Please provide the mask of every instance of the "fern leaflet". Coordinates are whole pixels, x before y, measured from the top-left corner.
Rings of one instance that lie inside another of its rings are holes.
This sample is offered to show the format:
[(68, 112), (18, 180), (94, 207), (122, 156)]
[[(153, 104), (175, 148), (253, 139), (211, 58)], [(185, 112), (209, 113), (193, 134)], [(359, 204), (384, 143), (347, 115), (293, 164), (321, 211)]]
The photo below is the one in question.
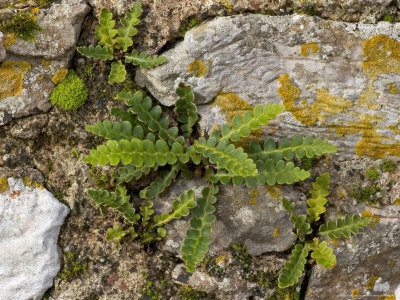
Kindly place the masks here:
[(282, 203), (284, 208), (289, 212), (290, 212), (290, 220), (294, 222), (295, 227), (297, 231), (297, 235), (300, 236), (304, 236), (313, 232), (312, 231), (310, 224), (306, 222), (307, 217), (304, 215), (296, 215), (294, 210), (295, 204), (284, 197)]
[(143, 226), (147, 226), (148, 222), (149, 222), (151, 215), (155, 214), (154, 213), (154, 210), (152, 209), (153, 205), (153, 202), (149, 201), (144, 205), (140, 206), (140, 214), (142, 217), (142, 222), (141, 222)]
[(197, 110), (196, 105), (192, 102), (194, 102), (194, 96), (191, 86), (185, 87), (183, 83), (180, 83), (176, 91), (176, 93), (180, 98), (176, 101), (175, 106), (175, 111), (178, 115), (178, 121), (184, 124), (181, 127), (185, 137), (188, 138), (190, 137), (193, 130), (192, 128), (196, 123), (198, 119)]
[(125, 62), (128, 63), (132, 63), (136, 66), (140, 66), (140, 68), (152, 68), (159, 65), (164, 63), (166, 61), (166, 57), (164, 56), (160, 56), (154, 55), (153, 57), (149, 56), (146, 52), (141, 52), (139, 55), (138, 51), (134, 50), (129, 55), (129, 53), (125, 55)]
[(322, 241), (321, 243), (318, 243), (318, 239), (314, 238), (312, 242), (308, 244), (308, 247), (312, 250), (311, 257), (315, 259), (316, 259), (317, 263), (323, 266), (328, 269), (332, 269), (336, 264), (336, 257), (333, 253), (333, 249), (329, 248), (326, 241)]
[(135, 167), (134, 165), (130, 164), (129, 164), (124, 167), (122, 167), (118, 168), (117, 174), (113, 175), (116, 179), (117, 184), (119, 184), (123, 182), (128, 182), (133, 179), (137, 180), (141, 178), (142, 176), (147, 174), (152, 170), (157, 170), (157, 166), (152, 168), (152, 167), (143, 166), (139, 167)]
[(116, 83), (120, 83), (125, 81), (127, 72), (126, 71), (125, 67), (122, 63), (121, 60), (117, 60), (119, 61), (113, 62), (111, 64), (111, 68), (110, 73), (108, 79), (108, 83), (111, 84)]
[(320, 219), (320, 215), (326, 211), (325, 204), (327, 203), (327, 199), (325, 197), (329, 195), (329, 189), (330, 185), (329, 180), (330, 178), (329, 173), (324, 173), (315, 180), (317, 181), (313, 183), (313, 188), (310, 192), (312, 197), (307, 200), (308, 207), (307, 211), (308, 217), (308, 222), (311, 223)]
[(306, 257), (308, 256), (309, 250), (308, 245), (296, 244), (289, 259), (285, 264), (282, 270), (278, 280), (278, 284), (279, 288), (285, 288), (293, 285), (297, 283), (299, 279), (302, 275), (303, 270), (306, 263)]
[(125, 15), (125, 19), (121, 19), (120, 21), (123, 28), (118, 29), (118, 36), (116, 39), (116, 49), (122, 49), (125, 53), (129, 47), (133, 45), (132, 36), (137, 34), (138, 30), (134, 27), (140, 23), (139, 18), (142, 12), (142, 6), (139, 1), (135, 6), (130, 9)]
[(117, 122), (113, 123), (106, 119), (102, 122), (97, 123), (94, 125), (89, 125), (85, 127), (86, 130), (108, 139), (112, 139), (117, 140), (125, 139), (129, 140), (135, 137), (139, 139), (143, 139), (144, 135), (143, 128), (140, 126), (138, 126), (133, 129), (131, 123), (127, 121), (121, 122), (123, 123)]
[(172, 183), (173, 181), (176, 177), (180, 168), (179, 164), (176, 164), (172, 166), (170, 170), (163, 170), (161, 173), (161, 177), (156, 178), (150, 185), (145, 188), (141, 190), (139, 194), (140, 198), (145, 199), (153, 198), (165, 191)]
[(100, 59), (105, 61), (108, 60), (113, 60), (114, 57), (112, 48), (107, 46), (103, 46), (97, 45), (95, 48), (92, 44), (88, 47), (78, 47), (77, 49), (79, 53), (89, 58)]
[(362, 217), (358, 215), (354, 215), (351, 217), (350, 215), (346, 215), (344, 219), (338, 218), (336, 222), (330, 221), (326, 224), (322, 224), (319, 228), (319, 234), (325, 236), (332, 238), (339, 238), (343, 236), (349, 238), (353, 234), (358, 233), (359, 229), (365, 226), (370, 224), (371, 220), (370, 218)]
[(114, 29), (115, 23), (116, 22), (112, 19), (113, 17), (111, 13), (108, 9), (104, 8), (100, 11), (100, 16), (99, 23), (95, 28), (95, 35), (98, 40), (98, 44), (104, 46), (108, 46), (106, 47), (112, 48), (116, 41), (114, 38), (117, 33), (117, 29)]

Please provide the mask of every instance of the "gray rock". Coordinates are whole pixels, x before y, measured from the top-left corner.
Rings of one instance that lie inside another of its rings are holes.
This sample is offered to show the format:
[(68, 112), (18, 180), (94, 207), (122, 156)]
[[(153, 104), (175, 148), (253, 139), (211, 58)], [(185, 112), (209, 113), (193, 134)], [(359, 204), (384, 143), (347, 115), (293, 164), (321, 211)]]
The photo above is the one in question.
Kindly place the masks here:
[[(284, 251), (290, 248), (296, 239), (293, 233), (293, 225), (289, 218), (288, 214), (281, 206), (279, 200), (283, 195), (291, 199), (300, 199), (302, 195), (295, 192), (278, 188), (278, 197), (275, 193), (271, 193), (277, 198), (272, 197), (270, 192), (263, 186), (251, 190), (247, 188), (236, 188), (230, 185), (219, 186), (220, 191), (217, 196), (216, 213), (217, 220), (213, 225), (213, 231), (211, 235), (212, 241), (210, 248), (211, 254), (228, 247), (232, 244), (237, 243), (244, 243), (250, 255), (260, 255), (267, 252), (275, 251), (279, 252)], [(180, 194), (190, 189), (194, 189), (198, 198), (201, 190), (206, 184), (205, 182), (193, 180), (189, 181), (185, 180), (178, 180), (170, 189), (166, 195), (155, 200), (154, 205), (156, 212), (167, 212), (171, 210), (172, 201), (176, 200)], [(180, 254), (180, 249), (188, 227), (188, 222), (182, 219), (174, 222), (167, 227), (169, 236), (165, 240), (164, 249), (175, 252)], [(303, 206), (299, 205), (300, 210)]]
[[(382, 21), (376, 25), (334, 22), (306, 16), (294, 16), (274, 17), (262, 15), (240, 15), (232, 17), (223, 17), (204, 23), (187, 32), (184, 41), (164, 53), (168, 60), (165, 64), (150, 70), (140, 70), (136, 76), (137, 83), (147, 87), (154, 96), (164, 105), (172, 105), (176, 100), (175, 89), (180, 81), (193, 86), (202, 119), (200, 123), (203, 131), (211, 131), (215, 124), (225, 123), (227, 112), (243, 109), (234, 98), (238, 97), (251, 105), (270, 103), (285, 104), (287, 111), (270, 124), (270, 129), (276, 129), (275, 137), (291, 136), (295, 134), (316, 135), (328, 138), (339, 148), (340, 159), (362, 155), (378, 158), (388, 156), (400, 156), (400, 138), (397, 132), (399, 115), (397, 105), (400, 95), (400, 56), (396, 54), (379, 60), (376, 55), (382, 47), (390, 51), (382, 54), (395, 53), (400, 46), (398, 35), (400, 25)], [(214, 106), (202, 105), (212, 101), (221, 93), (228, 93), (222, 101), (216, 101)]]
[[(60, 228), (69, 210), (66, 206), (62, 204), (49, 192), (42, 187), (33, 185), (33, 187), (25, 186), (22, 179), (8, 178), (9, 189), (0, 195), (0, 258), (1, 262), (0, 269), (0, 298), (5, 300), (24, 299), (41, 299), (46, 290), (53, 285), (53, 279), (60, 269), (60, 261), (57, 248), (57, 241)], [(2, 183), (4, 189), (5, 183), (3, 177)]]
[[(353, 209), (352, 213), (359, 213), (367, 208), (374, 217), (373, 228), (367, 227), (361, 230), (360, 233), (346, 240), (342, 239), (338, 240), (338, 244), (334, 251), (337, 258), (337, 265), (331, 270), (327, 270), (319, 266), (314, 268), (308, 285), (307, 300), (316, 299), (320, 299), (323, 293), (325, 299), (356, 299), (379, 298), (379, 296), (396, 296), (389, 299), (399, 299), (400, 293), (400, 206), (392, 205), (379, 209), (358, 207)], [(335, 216), (332, 212), (331, 219)]]
[(3, 41), (4, 35), (1, 31), (0, 34), (0, 62), (3, 61), (6, 55), (6, 52), (3, 46)]

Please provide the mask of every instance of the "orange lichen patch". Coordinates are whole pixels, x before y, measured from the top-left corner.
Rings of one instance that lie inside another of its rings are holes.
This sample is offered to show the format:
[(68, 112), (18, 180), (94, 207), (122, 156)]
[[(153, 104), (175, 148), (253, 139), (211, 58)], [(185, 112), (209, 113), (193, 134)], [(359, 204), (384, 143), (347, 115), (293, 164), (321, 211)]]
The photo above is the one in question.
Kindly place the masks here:
[(6, 33), (4, 34), (3, 47), (7, 50), (9, 46), (13, 45), (15, 42), (15, 34), (13, 33)]
[(31, 9), (31, 13), (37, 13), (35, 14), (39, 13), (39, 7), (36, 7)]
[(56, 84), (62, 81), (63, 80), (64, 80), (68, 73), (68, 70), (66, 69), (61, 69), (57, 71), (52, 78), (53, 79), (51, 79), (54, 84)]
[(204, 76), (207, 71), (207, 68), (203, 61), (199, 60), (195, 60), (188, 66), (187, 71), (189, 73), (193, 73), (195, 77), (200, 77)]
[(397, 88), (392, 84), (394, 83), (387, 83), (387, 85), (390, 89), (390, 93), (393, 94), (398, 94), (399, 92)]
[[(237, 115), (242, 117), (245, 112), (249, 110), (253, 110), (253, 107), (249, 105), (246, 101), (240, 98), (237, 94), (233, 93), (219, 93), (211, 105), (214, 106), (218, 106), (223, 114), (225, 115), (225, 118), (228, 124), (231, 124), (233, 117)], [(262, 132), (261, 128), (256, 130), (252, 130), (250, 135), (247, 137), (243, 137), (237, 142), (233, 143), (235, 146), (240, 147), (247, 149), (251, 141), (262, 142)]]
[(362, 216), (365, 217), (369, 218), (373, 221), (368, 225), (372, 228), (373, 228), (378, 224), (380, 223), (380, 219), (379, 217), (374, 215), (368, 210), (367, 210), (363, 212), (362, 211)]
[(280, 237), (279, 231), (276, 227), (274, 230), (273, 236), (276, 237)]
[(313, 104), (297, 106), (295, 103), (300, 97), (300, 89), (292, 84), (288, 74), (282, 74), (277, 80), (282, 84), (278, 89), (279, 96), (283, 99), (283, 103), (288, 111), (290, 111), (297, 120), (306, 125), (311, 125), (315, 126), (318, 121), (320, 125), (324, 125), (328, 117), (332, 115), (341, 113), (346, 111), (346, 110), (354, 105), (354, 103), (337, 96), (329, 94), (328, 90), (324, 88), (316, 88), (317, 99)]
[(10, 188), (8, 181), (8, 179), (3, 177), (1, 177), (0, 180), (0, 193), (4, 193), (6, 191)]
[(21, 92), (23, 88), (23, 84), (24, 78), (25, 73), (29, 71), (31, 67), (29, 63), (25, 61), (20, 62), (12, 61), (6, 61), (1, 64), (0, 70), (0, 100), (6, 97), (13, 96), (18, 96)]
[(303, 44), (300, 49), (300, 52), (302, 56), (307, 56), (311, 54), (315, 54), (319, 52), (320, 50), (318, 43), (314, 42), (310, 42), (310, 43)]
[(282, 189), (280, 185), (275, 185), (273, 186), (267, 186), (266, 189), (267, 193), (273, 198), (277, 200), (282, 198)]
[(368, 290), (372, 290), (374, 288), (375, 284), (375, 283), (378, 279), (380, 277), (375, 276), (373, 276), (367, 281), (365, 289), (366, 288)]
[(359, 290), (355, 289), (353, 289), (352, 292), (352, 297), (353, 299), (357, 297), (359, 294)]

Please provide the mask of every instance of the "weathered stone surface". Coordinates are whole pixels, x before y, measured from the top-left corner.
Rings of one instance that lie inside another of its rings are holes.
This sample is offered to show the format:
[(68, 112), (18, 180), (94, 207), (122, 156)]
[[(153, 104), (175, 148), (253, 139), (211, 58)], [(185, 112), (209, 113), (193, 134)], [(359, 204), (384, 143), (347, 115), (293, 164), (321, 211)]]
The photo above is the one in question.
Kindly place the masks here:
[(3, 61), (6, 55), (6, 52), (3, 46), (3, 41), (4, 35), (1, 31), (0, 34), (0, 62)]
[[(323, 294), (325, 299), (359, 299), (376, 298), (387, 296), (393, 297), (392, 299), (399, 299), (400, 293), (400, 206), (396, 205), (387, 206), (381, 209), (368, 208), (358, 205), (358, 207), (353, 207), (351, 213), (360, 213), (366, 209), (374, 216), (372, 224), (373, 228), (367, 227), (361, 230), (360, 233), (348, 239), (341, 239), (331, 244), (337, 243), (336, 248), (333, 250), (337, 257), (337, 264), (333, 270), (327, 270), (319, 266), (314, 268), (309, 283), (306, 299), (320, 299)], [(332, 213), (330, 220), (337, 214)]]
[(6, 124), (13, 119), (37, 113), (49, 111), (51, 105), (48, 99), (54, 86), (61, 79), (61, 75), (68, 67), (74, 51), (84, 17), (90, 9), (86, 2), (81, 0), (65, 1), (66, 0), (39, 11), (37, 23), (44, 31), (35, 31), (37, 42), (27, 41), (17, 38), (14, 44), (7, 48), (5, 60), (0, 68), (0, 125)]
[[(249, 255), (260, 255), (267, 252), (276, 251), (278, 252), (288, 250), (296, 239), (293, 233), (293, 226), (286, 211), (280, 206), (279, 199), (284, 196), (291, 199), (301, 199), (305, 195), (277, 187), (268, 188), (261, 186), (256, 189), (236, 188), (230, 185), (220, 186), (220, 190), (217, 196), (216, 212), (217, 220), (213, 225), (212, 240), (210, 247), (210, 253), (214, 253), (236, 243), (246, 244)], [(172, 202), (178, 198), (180, 194), (189, 189), (194, 189), (198, 195), (206, 183), (198, 180), (177, 180), (166, 195), (155, 200), (154, 207), (157, 212), (170, 212)], [(168, 226), (168, 234), (163, 249), (179, 253), (188, 227), (187, 220), (178, 220)], [(299, 204), (298, 209), (305, 207)]]
[(398, 107), (400, 98), (400, 59), (398, 33), (400, 25), (381, 22), (376, 25), (341, 23), (303, 16), (293, 16), (275, 17), (259, 15), (242, 15), (228, 18), (219, 18), (196, 27), (187, 33), (184, 40), (174, 48), (164, 53), (168, 63), (151, 70), (139, 71), (136, 77), (137, 82), (148, 87), (152, 94), (165, 105), (172, 105), (177, 98), (174, 92), (177, 85), (182, 81), (193, 86), (197, 104), (209, 103), (220, 93), (220, 99), (211, 106), (200, 106), (199, 111), (202, 116), (201, 125), (203, 130), (208, 131), (216, 124), (223, 124), (229, 113), (244, 109), (239, 104), (242, 98), (251, 105), (273, 102), (284, 104), (287, 110), (268, 128), (276, 130), (275, 136), (292, 136), (297, 133), (316, 135), (328, 138), (338, 147), (341, 160), (355, 154), (379, 158), (390, 156), (400, 156), (399, 117)]
[(0, 269), (0, 299), (41, 299), (45, 291), (53, 285), (53, 280), (60, 268), (60, 261), (57, 248), (57, 241), (60, 228), (69, 210), (66, 206), (62, 204), (49, 192), (39, 185), (25, 179), (25, 184), (33, 186), (25, 186), (22, 179), (8, 178), (8, 183), (6, 183), (7, 178), (1, 178), (0, 209), (0, 258), (1, 262)]

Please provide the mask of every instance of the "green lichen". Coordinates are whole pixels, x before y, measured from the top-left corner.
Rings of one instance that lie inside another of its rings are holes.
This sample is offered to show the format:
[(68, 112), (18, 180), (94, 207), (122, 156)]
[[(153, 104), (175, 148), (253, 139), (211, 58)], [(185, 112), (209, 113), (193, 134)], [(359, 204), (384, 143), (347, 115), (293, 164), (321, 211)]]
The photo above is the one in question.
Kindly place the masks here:
[(397, 163), (390, 160), (386, 160), (382, 163), (381, 167), (384, 172), (393, 172), (397, 167)]
[(67, 251), (65, 257), (64, 266), (64, 270), (57, 275), (64, 280), (70, 281), (79, 277), (82, 273), (86, 272), (87, 268), (87, 263), (84, 259), (80, 259), (71, 251)]
[(79, 76), (71, 69), (68, 73), (67, 77), (54, 88), (50, 98), (52, 105), (56, 105), (66, 110), (75, 110), (79, 108), (86, 102), (88, 95), (88, 90), (86, 86)]
[(5, 14), (0, 17), (0, 31), (5, 33), (12, 34), (16, 37), (20, 38), (26, 41), (36, 41), (35, 32), (43, 30), (40, 26), (36, 24), (36, 20), (37, 16), (35, 14), (28, 11), (21, 11), (14, 14)]
[(368, 179), (368, 180), (373, 181), (375, 181), (379, 179), (381, 175), (381, 174), (379, 170), (375, 168), (370, 168), (372, 169), (367, 170), (366, 175)]

